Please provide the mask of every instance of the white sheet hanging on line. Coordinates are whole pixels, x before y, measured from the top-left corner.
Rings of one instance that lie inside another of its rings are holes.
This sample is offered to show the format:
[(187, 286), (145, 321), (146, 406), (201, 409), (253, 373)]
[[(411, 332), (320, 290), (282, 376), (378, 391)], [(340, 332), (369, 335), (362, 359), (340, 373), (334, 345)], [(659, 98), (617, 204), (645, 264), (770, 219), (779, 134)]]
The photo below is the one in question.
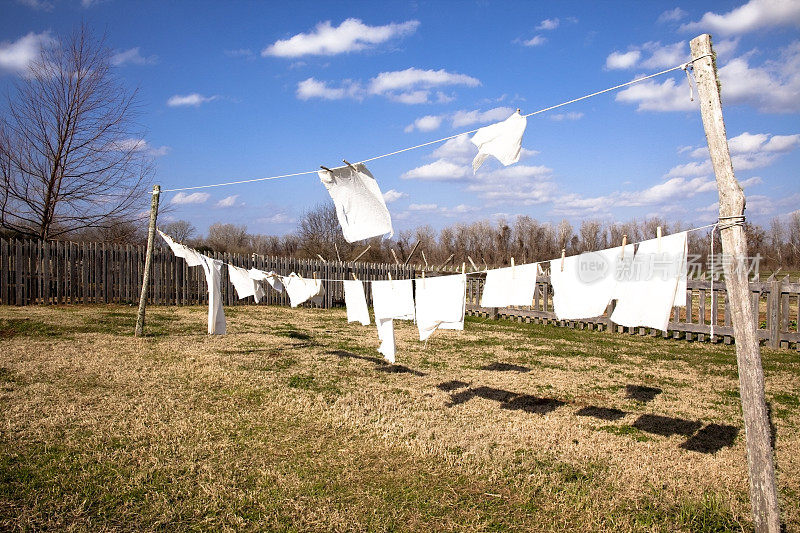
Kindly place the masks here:
[(308, 300), (317, 305), (321, 305), (325, 294), (324, 286), (320, 280), (302, 278), (294, 272), (288, 276), (283, 278), (283, 284), (286, 291), (289, 296), (291, 307), (296, 307)]
[(640, 243), (627, 276), (619, 281), (618, 290), (618, 303), (610, 318), (615, 323), (629, 327), (641, 326), (667, 330), (671, 311), (676, 299), (676, 293), (686, 260), (686, 231), (660, 238), (652, 239)]
[(350, 243), (372, 237), (387, 234), (390, 238), (393, 234), (390, 215), (379, 187), (376, 181), (365, 165), (359, 163), (354, 165), (333, 169), (331, 171), (323, 170), (318, 171), (319, 178), (328, 191), (335, 204), (337, 216), (345, 238)]
[(347, 318), (347, 322), (358, 322), (366, 326), (370, 324), (370, 320), (363, 284), (361, 281), (355, 280), (343, 280)]
[(415, 315), (412, 280), (388, 280), (372, 282), (372, 294), (374, 311), (378, 334), (381, 344), (378, 350), (386, 360), (393, 364), (395, 363), (395, 343), (393, 319), (413, 320)]
[(213, 259), (207, 256), (200, 254), (201, 265), (205, 274), (208, 287), (209, 302), (208, 321), (208, 334), (226, 334), (226, 324), (220, 288), (222, 261)]
[(632, 260), (634, 256), (634, 244), (625, 246), (624, 256), (622, 246), (594, 252), (590, 252), (565, 258), (562, 266), (561, 258), (550, 261), (550, 277), (553, 290), (553, 307), (558, 320), (572, 320), (602, 316), (614, 296), (620, 264), (627, 257)]
[(248, 272), (249, 277), (253, 280), (258, 281), (266, 281), (271, 287), (279, 292), (283, 292), (283, 285), (279, 276), (274, 271), (266, 272), (252, 267)]
[(416, 310), (416, 317), (420, 341), (427, 340), (437, 328), (463, 330), (465, 310), (466, 275), (460, 274), (415, 280)]
[(479, 129), (472, 138), (471, 142), (478, 147), (479, 151), (472, 162), (473, 172), (477, 171), (489, 155), (494, 156), (505, 166), (518, 162), (520, 157), (522, 137), (526, 128), (527, 120), (518, 111), (505, 120)]
[(490, 270), (487, 273), (481, 300), (481, 307), (504, 307), (513, 305), (520, 306), (531, 306), (536, 288), (536, 280), (539, 267), (537, 263), (532, 263)]
[(230, 281), (234, 286), (239, 299), (243, 299), (250, 296), (254, 297), (256, 304), (265, 294), (260, 284), (260, 282), (251, 278), (248, 270), (228, 264), (228, 270)]
[(184, 258), (188, 267), (198, 266), (202, 266), (202, 260), (200, 259), (200, 255), (197, 251), (182, 244), (176, 242), (170, 237), (159, 230), (158, 232), (168, 245), (176, 257)]

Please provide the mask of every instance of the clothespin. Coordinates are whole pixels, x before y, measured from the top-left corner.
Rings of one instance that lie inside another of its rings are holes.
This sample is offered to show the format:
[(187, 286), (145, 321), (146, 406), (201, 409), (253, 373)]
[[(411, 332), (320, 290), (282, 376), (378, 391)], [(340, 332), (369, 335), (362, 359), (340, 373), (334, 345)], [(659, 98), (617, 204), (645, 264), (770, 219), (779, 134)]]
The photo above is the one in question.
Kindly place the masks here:
[(625, 259), (624, 258), (625, 248), (627, 244), (627, 234), (623, 234), (622, 241), (622, 247), (621, 258)]
[(425, 268), (429, 267), (428, 266), (428, 263), (426, 257), (424, 253), (424, 250), (421, 250), (421, 252), (423, 259), (425, 263)]
[(462, 262), (462, 274), (465, 274), (466, 270), (466, 263), (464, 262)]
[(516, 114), (521, 114), (521, 109), (519, 108), (517, 108), (516, 112), (518, 113)]
[(657, 236), (658, 252), (661, 252), (661, 244), (662, 230), (661, 226), (658, 226), (657, 229)]
[(315, 270), (313, 273), (313, 278), (316, 282), (317, 280), (317, 273)]
[(349, 167), (353, 170), (356, 170), (354, 166), (346, 160), (343, 159), (342, 161)]
[(388, 277), (389, 282), (390, 280), (390, 285), (392, 289), (394, 288), (393, 283), (393, 281), (391, 273), (389, 273), (391, 272), (387, 273)]
[(351, 272), (351, 274), (353, 278), (353, 280), (358, 281), (358, 279), (355, 273), (353, 272)]
[(469, 256), (468, 255), (468, 259), (471, 264), (473, 271), (478, 271), (478, 269), (472, 258)]
[(425, 270), (422, 270), (422, 286), (424, 289), (425, 285)]
[(510, 260), (511, 267), (512, 279), (514, 279), (515, 275), (515, 262), (513, 256), (512, 256)]
[(560, 266), (562, 273), (564, 269), (565, 255), (565, 249), (562, 249), (561, 260), (561, 264)]
[(322, 165), (320, 165), (320, 169), (321, 167), (322, 169), (332, 173), (332, 170), (327, 167), (326, 167)]

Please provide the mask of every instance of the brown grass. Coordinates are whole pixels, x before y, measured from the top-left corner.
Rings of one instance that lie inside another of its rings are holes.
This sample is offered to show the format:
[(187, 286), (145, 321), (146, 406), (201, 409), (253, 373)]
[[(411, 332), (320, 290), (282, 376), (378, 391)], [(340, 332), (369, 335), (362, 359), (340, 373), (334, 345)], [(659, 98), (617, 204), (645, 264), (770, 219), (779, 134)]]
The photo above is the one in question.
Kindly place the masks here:
[[(345, 323), (344, 311), (254, 307), (227, 308), (229, 335), (205, 336), (205, 308), (149, 308), (147, 339), (132, 338), (135, 309), (118, 306), (59, 307), (0, 308), (0, 528), (13, 530), (51, 528), (74, 530), (452, 530), (722, 531), (750, 529), (746, 466), (734, 351), (729, 347), (471, 319), (463, 332), (441, 331), (422, 345), (412, 324), (397, 321), (398, 365), (390, 366), (378, 359), (375, 328)], [(800, 361), (796, 353), (763, 351), (768, 391), (776, 432), (776, 449), (783, 515), (789, 530), (800, 529), (800, 432)]]

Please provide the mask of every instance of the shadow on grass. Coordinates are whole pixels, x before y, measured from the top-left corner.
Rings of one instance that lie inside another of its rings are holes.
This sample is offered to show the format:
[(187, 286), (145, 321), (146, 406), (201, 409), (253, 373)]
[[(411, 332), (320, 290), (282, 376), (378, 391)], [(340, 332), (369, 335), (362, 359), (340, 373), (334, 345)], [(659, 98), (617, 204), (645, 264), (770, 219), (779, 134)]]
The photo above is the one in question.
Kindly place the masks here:
[(628, 414), (626, 412), (615, 408), (611, 408), (594, 406), (586, 406), (575, 412), (575, 415), (580, 416), (588, 416), (607, 421), (614, 421), (619, 420)]
[(481, 370), (494, 371), (513, 371), (521, 373), (525, 373), (530, 371), (530, 368), (518, 365), (511, 364), (507, 363), (498, 362), (494, 362), (480, 368)]
[(375, 370), (386, 373), (408, 374), (420, 377), (422, 376), (426, 376), (427, 374), (403, 365), (388, 364), (384, 359), (376, 357), (366, 356), (343, 350), (330, 350), (325, 352), (326, 354), (335, 355), (341, 358), (347, 358), (363, 360), (375, 364)]
[(626, 392), (626, 398), (635, 400), (639, 402), (646, 403), (651, 401), (663, 390), (659, 388), (628, 384), (625, 388)]
[(565, 404), (565, 402), (552, 398), (542, 398), (526, 394), (521, 394), (497, 388), (481, 386), (482, 387), (469, 388), (457, 393), (451, 394), (449, 407), (453, 407), (464, 403), (474, 398), (480, 398), (498, 402), (501, 409), (514, 410), (520, 410), (528, 413), (537, 414), (546, 414)]

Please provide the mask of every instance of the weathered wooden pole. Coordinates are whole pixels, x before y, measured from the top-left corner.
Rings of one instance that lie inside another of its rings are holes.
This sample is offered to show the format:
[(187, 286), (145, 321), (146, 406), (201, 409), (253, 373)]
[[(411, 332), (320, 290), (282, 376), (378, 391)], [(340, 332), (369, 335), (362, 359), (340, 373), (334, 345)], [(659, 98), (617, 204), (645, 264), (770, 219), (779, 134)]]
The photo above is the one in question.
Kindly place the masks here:
[(142, 336), (145, 322), (145, 313), (150, 275), (152, 256), (153, 251), (160, 193), (160, 185), (154, 185), (152, 193), (151, 208), (148, 234), (148, 238), (143, 278), (135, 331), (135, 336)]
[(744, 226), (745, 197), (741, 187), (735, 178), (729, 151), (721, 106), (720, 87), (710, 35), (704, 34), (692, 39), (690, 44), (703, 124), (719, 193), (720, 231), (723, 252), (728, 258), (723, 264), (726, 285), (731, 307), (731, 318), (734, 330), (749, 472), (751, 504), (756, 532), (780, 532), (780, 515), (776, 488), (774, 459), (771, 444), (769, 419), (765, 399), (764, 377), (759, 344), (755, 328), (754, 310), (751, 305), (747, 267), (748, 253)]

